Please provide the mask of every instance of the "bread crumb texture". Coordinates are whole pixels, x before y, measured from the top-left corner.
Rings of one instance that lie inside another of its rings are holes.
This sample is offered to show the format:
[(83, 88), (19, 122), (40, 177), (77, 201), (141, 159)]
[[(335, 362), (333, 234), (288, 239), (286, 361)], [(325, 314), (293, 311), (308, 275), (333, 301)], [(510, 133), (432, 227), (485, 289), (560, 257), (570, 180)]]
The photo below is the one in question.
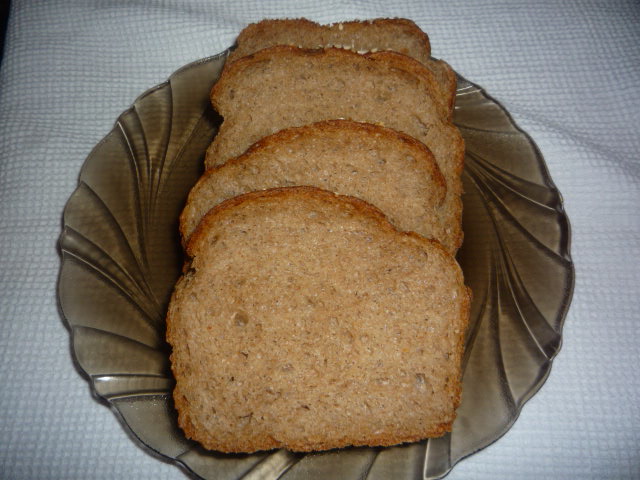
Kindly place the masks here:
[(282, 447), (299, 452), (357, 445), (389, 445), (441, 435), (450, 429), (460, 397), (460, 366), (470, 299), (459, 267), (451, 255), (437, 243), (396, 230), (378, 209), (360, 200), (309, 187), (290, 187), (250, 193), (225, 201), (206, 214), (186, 246), (191, 261), (176, 286), (169, 308), (167, 338), (173, 349), (171, 364), (177, 382), (174, 394), (180, 425), (188, 436), (210, 449), (226, 452), (251, 452)]

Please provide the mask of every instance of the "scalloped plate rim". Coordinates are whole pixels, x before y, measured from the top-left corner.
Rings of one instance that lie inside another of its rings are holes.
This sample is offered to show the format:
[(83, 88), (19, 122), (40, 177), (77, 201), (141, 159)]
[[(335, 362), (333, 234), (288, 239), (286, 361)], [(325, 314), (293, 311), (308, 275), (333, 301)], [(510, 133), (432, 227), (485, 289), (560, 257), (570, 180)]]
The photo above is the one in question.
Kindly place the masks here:
[(560, 190), (555, 185), (541, 151), (531, 136), (517, 124), (511, 113), (500, 102), (486, 92), (484, 88), (468, 80), (456, 72), (458, 80), (462, 80), (474, 87), (489, 101), (499, 106), (517, 132), (524, 137), (532, 148), (537, 160), (543, 171), (544, 185), (558, 196), (558, 203), (554, 210), (559, 213), (566, 223), (566, 228), (562, 236), (562, 250), (560, 255), (567, 263), (568, 268), (566, 272), (569, 282), (563, 298), (562, 307), (556, 316), (558, 323), (559, 342), (552, 355), (548, 357), (548, 366), (541, 378), (530, 387), (513, 417), (504, 426), (492, 441), (459, 458), (451, 464), (445, 474), (433, 479), (442, 479), (449, 475), (455, 466), (461, 461), (489, 447), (502, 438), (513, 426), (520, 416), (525, 406), (542, 388), (550, 376), (554, 361), (562, 348), (564, 339), (563, 334), (564, 325), (573, 297), (576, 279), (575, 266), (571, 254), (572, 232), (570, 220), (564, 207), (564, 199)]
[(543, 171), (544, 184), (558, 196), (558, 204), (554, 210), (559, 213), (566, 223), (566, 228), (562, 236), (562, 251), (560, 256), (566, 261), (568, 266), (567, 275), (569, 283), (564, 295), (561, 310), (557, 313), (558, 325), (559, 343), (552, 355), (548, 359), (548, 365), (542, 377), (530, 387), (519, 408), (517, 408), (515, 414), (494, 439), (487, 444), (476, 449), (466, 455), (459, 458), (452, 464), (445, 474), (437, 478), (443, 478), (449, 475), (455, 466), (461, 461), (492, 445), (504, 436), (513, 426), (520, 416), (525, 406), (542, 388), (550, 376), (554, 361), (562, 348), (564, 339), (563, 334), (564, 325), (573, 297), (576, 279), (575, 266), (571, 254), (572, 232), (570, 220), (564, 207), (564, 199), (560, 190), (555, 185), (541, 151), (531, 136), (517, 124), (511, 113), (500, 102), (486, 92), (484, 88), (468, 80), (456, 72), (458, 79), (466, 82), (477, 89), (485, 98), (498, 106), (507, 117), (510, 123), (527, 141), (533, 149), (537, 160)]

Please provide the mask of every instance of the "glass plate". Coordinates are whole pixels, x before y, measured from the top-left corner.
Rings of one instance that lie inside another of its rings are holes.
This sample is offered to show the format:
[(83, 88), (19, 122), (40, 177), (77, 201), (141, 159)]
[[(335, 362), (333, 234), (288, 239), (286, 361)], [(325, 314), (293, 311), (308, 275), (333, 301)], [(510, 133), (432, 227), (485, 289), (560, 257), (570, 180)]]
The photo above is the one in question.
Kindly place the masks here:
[(495, 441), (511, 427), (525, 402), (543, 385), (561, 343), (561, 328), (572, 294), (574, 272), (569, 252), (569, 226), (560, 195), (548, 175), (542, 156), (529, 137), (515, 125), (507, 112), (475, 85), (459, 77), (454, 119), (466, 141), (464, 216), (465, 242), (458, 255), (467, 283), (474, 292), (464, 365), (462, 401), (452, 433), (438, 439), (388, 448), (353, 448), (303, 455), (282, 450), (249, 455), (227, 455), (206, 451), (184, 437), (177, 425), (171, 395), (173, 383), (168, 360), (169, 349), (164, 340), (164, 313), (183, 260), (176, 223), (187, 194), (201, 173), (204, 152), (221, 122), (209, 105), (208, 93), (219, 75), (228, 51), (180, 68), (168, 81), (144, 93), (117, 121), (112, 131), (94, 148), (81, 170), (78, 187), (66, 204), (60, 246), (62, 258), (58, 289), (60, 306), (70, 329), (75, 360), (86, 374), (96, 395), (105, 399), (122, 422), (144, 446), (205, 479), (440, 478), (460, 460)]

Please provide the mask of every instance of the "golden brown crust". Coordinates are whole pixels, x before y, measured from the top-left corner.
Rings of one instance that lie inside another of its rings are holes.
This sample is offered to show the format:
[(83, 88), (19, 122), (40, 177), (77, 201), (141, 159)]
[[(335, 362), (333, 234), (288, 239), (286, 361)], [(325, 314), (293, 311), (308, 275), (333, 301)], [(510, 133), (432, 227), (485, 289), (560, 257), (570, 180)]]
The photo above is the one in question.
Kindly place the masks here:
[(448, 100), (448, 108), (451, 113), (451, 118), (452, 118), (455, 105), (457, 86), (457, 80), (455, 72), (449, 64), (443, 60), (439, 59), (430, 59), (426, 65), (433, 73), (443, 93)]
[[(280, 138), (289, 138), (293, 136), (300, 135), (310, 130), (318, 128), (326, 130), (341, 130), (345, 128), (367, 132), (372, 135), (383, 135), (389, 137), (396, 138), (412, 146), (412, 148), (423, 150), (428, 156), (433, 157), (432, 153), (424, 144), (413, 137), (402, 132), (386, 127), (365, 122), (361, 122), (345, 119), (332, 119), (312, 123), (299, 127), (293, 127), (281, 130), (272, 135), (263, 138), (254, 144), (242, 155), (233, 159), (228, 160), (228, 162), (240, 162), (242, 157), (263, 148), (268, 144), (280, 141)], [(438, 176), (439, 180), (444, 184), (444, 178), (441, 173), (433, 173)], [(439, 170), (437, 165), (433, 165)]]
[(369, 203), (356, 197), (338, 194), (314, 187), (306, 186), (289, 186), (251, 192), (228, 199), (212, 208), (203, 218), (187, 243), (186, 251), (189, 256), (193, 256), (199, 242), (201, 242), (204, 234), (213, 224), (223, 221), (223, 217), (235, 207), (242, 204), (277, 197), (283, 198), (297, 195), (300, 198), (315, 198), (330, 203), (348, 203), (361, 214), (376, 220), (382, 230), (400, 235), (422, 245), (432, 245), (439, 249), (451, 259), (451, 263), (456, 265), (455, 260), (443, 245), (436, 240), (426, 238), (414, 232), (407, 232), (396, 229), (384, 213)]
[[(187, 242), (186, 251), (189, 256), (193, 256), (210, 226), (218, 222), (222, 222), (225, 215), (232, 212), (233, 208), (244, 203), (255, 202), (276, 197), (298, 196), (300, 198), (315, 198), (327, 202), (335, 203), (342, 201), (351, 205), (362, 214), (376, 220), (382, 229), (389, 231), (398, 232), (390, 223), (384, 213), (369, 203), (355, 197), (340, 195), (313, 187), (305, 186), (291, 186), (251, 192), (231, 198), (212, 208), (203, 218)], [(439, 245), (438, 242), (432, 241), (411, 232), (402, 232), (402, 234)]]

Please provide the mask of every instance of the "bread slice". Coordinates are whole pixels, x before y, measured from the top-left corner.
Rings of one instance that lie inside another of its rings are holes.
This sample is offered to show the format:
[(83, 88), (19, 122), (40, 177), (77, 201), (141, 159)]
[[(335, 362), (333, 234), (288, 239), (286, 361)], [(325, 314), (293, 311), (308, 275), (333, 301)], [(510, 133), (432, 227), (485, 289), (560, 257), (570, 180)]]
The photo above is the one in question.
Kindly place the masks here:
[(469, 311), (469, 296), (457, 263), (439, 244), (414, 234), (397, 232), (380, 211), (363, 201), (310, 187), (291, 187), (244, 194), (218, 205), (205, 216), (187, 244), (187, 254), (192, 258), (184, 276), (178, 281), (168, 309), (166, 338), (172, 347), (171, 363), (176, 382), (174, 397), (180, 425), (188, 437), (201, 443), (205, 448), (225, 452), (251, 452), (283, 447), (294, 451), (322, 450), (353, 445), (389, 445), (441, 435), (450, 430), (460, 398), (460, 377), (464, 335)]
[(189, 237), (203, 216), (214, 206), (229, 198), (252, 191), (296, 185), (314, 186), (337, 193), (355, 196), (365, 200), (381, 209), (400, 230), (412, 231), (451, 245), (455, 239), (447, 238), (446, 225), (460, 222), (460, 218), (443, 217), (441, 208), (446, 192), (445, 181), (430, 151), (421, 143), (407, 135), (381, 126), (344, 120), (329, 120), (300, 127), (294, 127), (280, 131), (259, 141), (243, 154), (228, 161), (221, 166), (207, 170), (191, 191), (180, 219), (180, 230), (184, 241)]
[[(399, 68), (400, 61), (389, 61), (387, 56), (361, 55), (342, 49), (307, 50), (286, 46), (275, 46), (239, 59), (225, 70), (211, 92), (211, 102), (224, 118), (218, 134), (208, 149), (205, 164), (208, 169), (241, 154), (254, 142), (281, 129), (331, 119), (342, 118), (383, 125), (405, 133), (424, 143), (432, 152), (447, 183), (447, 194), (443, 207), (450, 218), (460, 218), (461, 207), (461, 178), (464, 156), (464, 143), (458, 130), (440, 114), (441, 106), (433, 97), (414, 63), (411, 68)], [(462, 240), (461, 226), (451, 225), (450, 237), (455, 239), (447, 248), (452, 251), (458, 248)]]
[(411, 20), (399, 18), (381, 18), (367, 21), (353, 21), (323, 25), (304, 19), (269, 19), (247, 26), (239, 35), (236, 42), (237, 48), (229, 55), (228, 64), (244, 56), (252, 54), (262, 49), (278, 45), (291, 45), (303, 48), (319, 48), (330, 47), (345, 48), (359, 53), (392, 51), (411, 57), (427, 67), (440, 90), (445, 104), (451, 106), (451, 115), (455, 98), (456, 80), (454, 72), (446, 62), (430, 58), (430, 46), (428, 36)]
[(400, 18), (382, 18), (364, 21), (352, 21), (323, 25), (303, 18), (298, 19), (267, 19), (249, 25), (242, 30), (236, 41), (237, 48), (228, 56), (231, 62), (265, 48), (277, 45), (290, 45), (306, 48), (318, 48), (330, 46), (345, 48), (361, 53), (379, 50), (392, 50), (412, 57), (425, 64), (430, 58), (430, 45), (428, 36), (411, 20)]

